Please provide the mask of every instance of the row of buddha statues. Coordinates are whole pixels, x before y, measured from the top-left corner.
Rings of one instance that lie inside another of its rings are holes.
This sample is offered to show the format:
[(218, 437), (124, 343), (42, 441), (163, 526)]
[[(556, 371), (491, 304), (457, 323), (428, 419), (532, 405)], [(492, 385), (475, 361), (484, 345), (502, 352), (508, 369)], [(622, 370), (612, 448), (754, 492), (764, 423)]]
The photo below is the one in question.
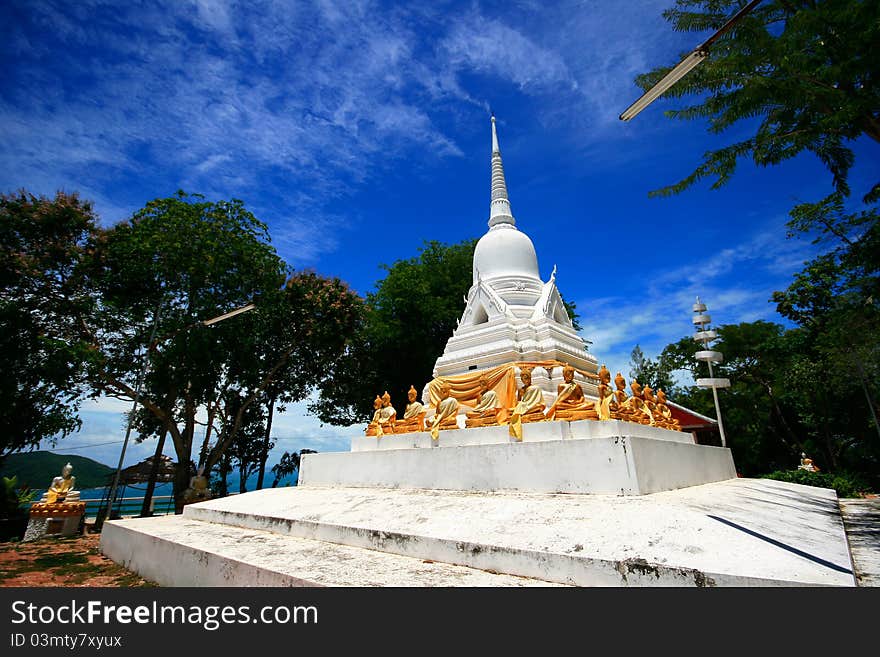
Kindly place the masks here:
[[(552, 420), (621, 420), (673, 430), (680, 430), (680, 424), (672, 415), (663, 390), (657, 390), (656, 395), (648, 385), (642, 386), (635, 379), (630, 383), (631, 394), (627, 395), (625, 378), (618, 372), (614, 380), (615, 389), (611, 387), (611, 376), (604, 364), (598, 372), (598, 400), (587, 400), (579, 383), (574, 380), (575, 369), (567, 364), (563, 369), (563, 383), (559, 385), (556, 399), (550, 408), (546, 409), (542, 389), (532, 383), (531, 367), (522, 367), (520, 375), (522, 386), (517, 389), (517, 403), (511, 408), (504, 408), (486, 376), (480, 378), (480, 393), (476, 404), (471, 411), (466, 412), (466, 428), (509, 425), (512, 436), (522, 439), (522, 423)], [(417, 398), (418, 392), (411, 386), (408, 392), (408, 403), (402, 417), (398, 418), (387, 391), (374, 399), (374, 415), (366, 430), (366, 436), (430, 431), (436, 440), (439, 430), (459, 428), (457, 422), (459, 402), (451, 396), (451, 386), (446, 381), (441, 381), (434, 415), (426, 420), (428, 410)]]

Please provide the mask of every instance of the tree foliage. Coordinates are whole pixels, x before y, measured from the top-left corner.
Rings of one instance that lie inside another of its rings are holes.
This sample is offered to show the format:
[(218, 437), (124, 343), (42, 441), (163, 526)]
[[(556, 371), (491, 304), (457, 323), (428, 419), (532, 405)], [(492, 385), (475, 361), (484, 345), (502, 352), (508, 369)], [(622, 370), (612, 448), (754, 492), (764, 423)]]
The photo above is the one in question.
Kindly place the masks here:
[[(786, 328), (778, 323), (758, 321), (722, 326), (717, 329), (719, 340), (713, 347), (724, 354), (724, 362), (716, 366), (715, 375), (730, 378), (731, 388), (718, 392), (727, 436), (738, 470), (747, 477), (795, 467), (802, 451), (808, 453), (823, 471), (860, 473), (878, 486), (880, 471), (880, 442), (873, 426), (868, 402), (855, 369), (827, 356), (813, 333), (801, 327)], [(659, 360), (674, 370), (684, 370), (694, 378), (708, 376), (706, 366), (694, 360), (692, 355), (699, 346), (689, 336), (664, 348)], [(711, 391), (686, 384), (678, 390), (674, 401), (714, 418), (715, 412)]]
[[(266, 228), (238, 200), (213, 202), (183, 194), (150, 202), (131, 218), (104, 230), (97, 227), (89, 205), (62, 194), (53, 201), (22, 195), (4, 198), (3, 323), (16, 331), (4, 332), (6, 357), (17, 378), (13, 379), (22, 400), (47, 417), (14, 439), (24, 445), (75, 426), (75, 400), (79, 394), (106, 395), (140, 402), (134, 421), (141, 436), (169, 433), (179, 458), (175, 490), (179, 496), (187, 485), (197, 426), (206, 426), (197, 462), (208, 471), (221, 462), (235, 461), (246, 471), (252, 466), (257, 441), (265, 448), (263, 433), (267, 404), (302, 400), (332, 372), (362, 316), (362, 300), (341, 281), (307, 271), (291, 272), (272, 247)], [(252, 301), (257, 309), (207, 327), (202, 322)], [(28, 336), (35, 347), (26, 359), (14, 352)], [(61, 428), (49, 412), (58, 407)], [(7, 420), (14, 429), (24, 415)], [(202, 408), (207, 411), (207, 423), (200, 420)]]
[(272, 488), (277, 487), (280, 482), (286, 477), (290, 476), (300, 469), (301, 458), (303, 454), (318, 453), (314, 450), (308, 449), (301, 449), (300, 451), (291, 453), (285, 451), (277, 464), (272, 467), (271, 471), (275, 476), (272, 484)]
[(675, 395), (674, 383), (671, 375), (671, 371), (662, 357), (656, 361), (646, 357), (638, 343), (632, 350), (629, 376), (631, 380), (636, 380), (641, 384), (650, 386), (653, 391), (661, 389), (668, 395)]
[(0, 412), (0, 458), (14, 451), (36, 447), (42, 439), (57, 439), (78, 430), (80, 423), (77, 413), (79, 403), (87, 389), (85, 381), (91, 355), (87, 343), (81, 340), (70, 318), (91, 308), (91, 300), (83, 292), (78, 270), (84, 255), (85, 244), (96, 229), (96, 219), (90, 203), (81, 200), (74, 194), (58, 193), (53, 199), (37, 197), (23, 190), (18, 193), (0, 196), (0, 373), (0, 392), (3, 402)]
[[(666, 111), (667, 116), (684, 120), (705, 119), (711, 132), (720, 133), (743, 121), (756, 124), (753, 135), (705, 155), (703, 163), (686, 178), (655, 193), (663, 195), (680, 192), (705, 177), (714, 178), (713, 189), (725, 184), (733, 174), (740, 158), (749, 157), (759, 166), (775, 165), (806, 150), (816, 155), (830, 171), (837, 193), (849, 195), (848, 174), (855, 160), (850, 143), (863, 135), (880, 142), (880, 53), (875, 46), (880, 40), (880, 3), (857, 0), (765, 0), (711, 46), (710, 56), (669, 90), (665, 96), (700, 100), (684, 108)], [(699, 32), (719, 29), (733, 13), (746, 4), (740, 0), (676, 0), (675, 6), (662, 14), (676, 31)], [(660, 67), (635, 79), (644, 90), (656, 84), (672, 67)], [(866, 199), (876, 199), (880, 193), (880, 186), (874, 184)]]

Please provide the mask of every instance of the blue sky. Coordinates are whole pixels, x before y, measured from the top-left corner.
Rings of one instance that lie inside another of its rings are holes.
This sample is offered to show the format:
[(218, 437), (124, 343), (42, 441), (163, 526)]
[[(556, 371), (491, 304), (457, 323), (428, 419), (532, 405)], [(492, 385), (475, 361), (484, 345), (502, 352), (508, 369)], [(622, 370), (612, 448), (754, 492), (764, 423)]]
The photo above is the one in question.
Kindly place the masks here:
[[(490, 108), (495, 111), (512, 207), (519, 227), (533, 239), (544, 279), (558, 266), (557, 282), (565, 297), (576, 302), (592, 352), (613, 371), (628, 373), (629, 352), (637, 342), (650, 355), (692, 331), (690, 306), (698, 293), (718, 323), (780, 319), (769, 300), (772, 290), (783, 289), (813, 250), (808, 239), (785, 240), (786, 213), (795, 202), (819, 199), (830, 191), (830, 177), (816, 159), (806, 154), (775, 168), (758, 169), (745, 161), (731, 183), (715, 191), (706, 182), (675, 198), (648, 199), (647, 192), (684, 177), (700, 162), (702, 153), (748, 134), (748, 125), (710, 136), (700, 122), (676, 122), (662, 117), (663, 109), (682, 105), (661, 99), (628, 124), (616, 118), (640, 94), (632, 78), (656, 65), (671, 64), (708, 35), (673, 33), (660, 14), (673, 0), (529, 2), (427, 2), (423, 3), (250, 1), (54, 2), (12, 0), (0, 7), (0, 190), (51, 194), (63, 188), (91, 199), (107, 225), (124, 218), (150, 200), (183, 189), (217, 199), (239, 197), (269, 228), (277, 250), (292, 264), (342, 278), (363, 294), (381, 277), (380, 264), (414, 256), (425, 239), (453, 243), (484, 234), (489, 208)], [(279, 451), (304, 448), (344, 450), (352, 430), (322, 427), (298, 406), (277, 420)], [(122, 440), (124, 403), (106, 400), (84, 406), (84, 429), (66, 443), (79, 446)], [(864, 194), (880, 163), (876, 145), (857, 142), (853, 189)], [(75, 452), (116, 464), (118, 443)], [(127, 463), (145, 457), (151, 446), (132, 447)]]

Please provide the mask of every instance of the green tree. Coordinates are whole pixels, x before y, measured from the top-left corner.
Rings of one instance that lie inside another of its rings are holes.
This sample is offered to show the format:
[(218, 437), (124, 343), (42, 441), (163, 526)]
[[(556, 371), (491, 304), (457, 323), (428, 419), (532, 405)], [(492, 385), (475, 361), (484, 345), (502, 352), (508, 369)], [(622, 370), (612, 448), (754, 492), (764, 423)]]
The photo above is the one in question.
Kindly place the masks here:
[(387, 275), (366, 298), (367, 313), (352, 347), (334, 371), (314, 408), (322, 420), (334, 424), (353, 424), (370, 416), (374, 397), (388, 390), (394, 403), (405, 399), (410, 386), (420, 387), (431, 379), (434, 364), (456, 327), (463, 310), (463, 299), (472, 284), (472, 261), (476, 240), (471, 240), (452, 245), (429, 241), (420, 250), (419, 256), (382, 266)]
[[(115, 225), (96, 240), (89, 269), (90, 280), (103, 302), (84, 330), (103, 360), (95, 384), (104, 394), (132, 400), (141, 363), (135, 356), (145, 345), (150, 327), (157, 322), (159, 339), (148, 347), (149, 368), (140, 402), (172, 439), (178, 463), (174, 494), (180, 497), (187, 486), (199, 409), (207, 408), (208, 422), (198, 459), (205, 472), (230, 459), (226, 452), (246, 425), (253, 405), (265, 404), (272, 385), (283, 390), (285, 400), (301, 400), (324, 378), (342, 352), (360, 314), (361, 300), (340, 281), (305, 271), (291, 275), (270, 244), (266, 228), (237, 200), (214, 203), (181, 193), (174, 197), (152, 201), (129, 221)], [(254, 300), (258, 308), (208, 328), (199, 322)]]
[(3, 402), (0, 412), (0, 459), (12, 452), (35, 447), (44, 439), (55, 440), (79, 429), (78, 404), (87, 391), (86, 374), (91, 353), (86, 342), (80, 340), (71, 317), (89, 310), (93, 302), (85, 292), (78, 271), (87, 243), (96, 230), (96, 218), (90, 203), (81, 200), (74, 194), (58, 193), (53, 199), (37, 197), (23, 190), (18, 193), (0, 196), (0, 373), (0, 392)]
[[(704, 155), (704, 162), (682, 181), (654, 192), (663, 195), (682, 191), (705, 177), (714, 178), (713, 189), (722, 185), (734, 174), (739, 158), (750, 157), (758, 166), (775, 165), (806, 150), (816, 155), (830, 171), (836, 191), (849, 195), (848, 175), (855, 159), (850, 142), (863, 136), (880, 142), (880, 53), (875, 45), (880, 41), (880, 3), (857, 0), (765, 0), (711, 46), (710, 56), (666, 93), (667, 97), (694, 98), (698, 101), (686, 107), (667, 111), (665, 115), (684, 120), (705, 119), (712, 133), (720, 133), (744, 121), (751, 136)], [(743, 0), (676, 0), (675, 6), (662, 13), (676, 31), (699, 32), (719, 29), (733, 13), (746, 4)], [(636, 78), (636, 84), (646, 90), (662, 78), (672, 67), (660, 67)], [(880, 198), (880, 186), (875, 181), (865, 200)]]
[(281, 480), (300, 470), (301, 458), (303, 454), (318, 453), (314, 450), (308, 449), (302, 449), (298, 452), (284, 452), (279, 462), (270, 469), (275, 476), (272, 484), (272, 488), (277, 487)]
[(645, 356), (641, 348), (638, 344), (632, 349), (629, 375), (631, 380), (636, 380), (641, 384), (650, 386), (653, 391), (661, 389), (669, 395), (675, 395), (675, 385), (666, 363), (662, 357), (655, 361)]

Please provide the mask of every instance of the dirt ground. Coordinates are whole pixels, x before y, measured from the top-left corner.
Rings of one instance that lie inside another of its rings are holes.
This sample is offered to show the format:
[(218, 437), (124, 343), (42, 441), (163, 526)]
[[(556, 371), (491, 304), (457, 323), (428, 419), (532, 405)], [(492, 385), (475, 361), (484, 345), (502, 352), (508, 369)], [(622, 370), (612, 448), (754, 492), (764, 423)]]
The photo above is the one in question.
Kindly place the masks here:
[(100, 554), (99, 546), (100, 534), (88, 534), (66, 538), (47, 537), (30, 543), (10, 542), (0, 543), (0, 587), (135, 587), (156, 586)]

